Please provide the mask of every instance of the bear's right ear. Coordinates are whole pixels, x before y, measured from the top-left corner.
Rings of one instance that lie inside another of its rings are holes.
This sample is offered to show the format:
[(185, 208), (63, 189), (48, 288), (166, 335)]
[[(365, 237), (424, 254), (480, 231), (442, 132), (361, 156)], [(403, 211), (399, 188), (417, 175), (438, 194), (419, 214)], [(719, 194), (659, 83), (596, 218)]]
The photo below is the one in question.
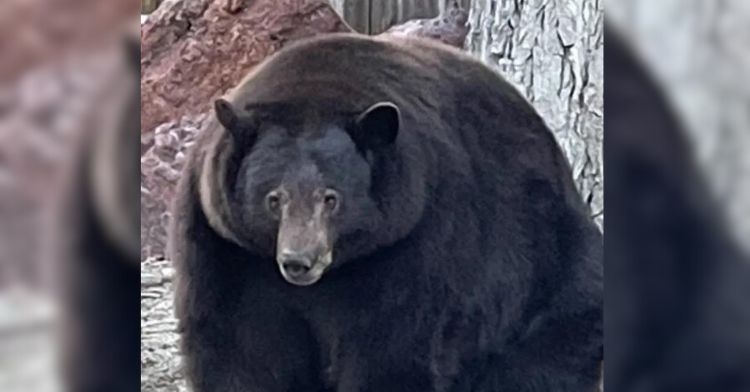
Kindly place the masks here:
[(255, 132), (255, 128), (250, 120), (249, 115), (245, 113), (241, 113), (228, 101), (222, 98), (218, 98), (214, 103), (214, 111), (219, 122), (232, 136), (237, 141), (247, 140), (253, 138)]
[(368, 108), (357, 117), (356, 121), (356, 125), (352, 136), (355, 142), (362, 148), (370, 150), (375, 150), (393, 144), (396, 140), (401, 124), (401, 118), (400, 111), (397, 105), (391, 102), (384, 101), (376, 103)]

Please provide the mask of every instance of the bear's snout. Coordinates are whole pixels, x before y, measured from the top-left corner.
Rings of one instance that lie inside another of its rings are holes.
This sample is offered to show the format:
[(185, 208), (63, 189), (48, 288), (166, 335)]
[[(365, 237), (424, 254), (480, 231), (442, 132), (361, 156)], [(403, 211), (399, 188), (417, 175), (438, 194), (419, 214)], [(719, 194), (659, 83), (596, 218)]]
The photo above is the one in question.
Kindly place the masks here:
[(277, 261), (281, 273), (284, 279), (289, 283), (299, 286), (309, 286), (319, 281), (327, 267), (331, 264), (332, 259), (332, 255), (330, 251), (322, 255), (318, 253), (312, 253), (298, 252), (287, 250), (281, 250), (277, 256)]
[(312, 239), (321, 239), (321, 236), (311, 236), (307, 233), (292, 230), (293, 234), (288, 230), (282, 230), (279, 235), (278, 245), (276, 259), (281, 274), (287, 282), (299, 286), (307, 286), (317, 282), (331, 263), (332, 259), (331, 250), (324, 241), (316, 241)]
[(307, 286), (317, 282), (322, 276), (327, 267), (331, 264), (331, 231), (327, 221), (321, 212), (321, 208), (301, 208), (293, 203), (282, 210), (277, 240), (276, 260), (283, 278), (289, 283), (299, 286)]

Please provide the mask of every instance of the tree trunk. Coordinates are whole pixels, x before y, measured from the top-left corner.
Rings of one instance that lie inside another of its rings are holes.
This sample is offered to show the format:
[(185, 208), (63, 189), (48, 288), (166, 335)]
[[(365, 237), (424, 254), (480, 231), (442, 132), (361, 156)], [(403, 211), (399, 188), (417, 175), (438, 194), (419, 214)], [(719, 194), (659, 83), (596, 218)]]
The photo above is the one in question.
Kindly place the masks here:
[(603, 6), (600, 0), (571, 0), (552, 2), (496, 0), (473, 0), (469, 20), (471, 28), (467, 42), (468, 50), (499, 71), (520, 90), (539, 112), (553, 131), (571, 163), (577, 185), (601, 228), (603, 221), (603, 43)]

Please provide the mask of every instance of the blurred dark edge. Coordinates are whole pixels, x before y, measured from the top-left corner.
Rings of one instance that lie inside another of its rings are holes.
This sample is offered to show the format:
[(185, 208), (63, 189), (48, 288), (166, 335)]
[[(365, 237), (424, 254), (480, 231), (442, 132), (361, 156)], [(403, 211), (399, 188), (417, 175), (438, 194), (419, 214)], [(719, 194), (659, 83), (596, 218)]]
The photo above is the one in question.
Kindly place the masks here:
[(55, 245), (58, 255), (56, 275), (61, 304), (61, 325), (63, 390), (72, 392), (105, 391), (140, 391), (140, 191), (140, 43), (138, 37), (126, 36), (121, 41), (122, 61), (126, 64), (120, 76), (125, 84), (120, 109), (112, 127), (99, 128), (97, 123), (84, 125), (63, 183), (63, 190), (56, 209), (55, 230)]
[(699, 174), (688, 139), (681, 125), (647, 71), (635, 57), (624, 36), (620, 35), (605, 22), (605, 141), (604, 148), (606, 179), (605, 203), (607, 211), (605, 246), (605, 374), (604, 390), (608, 392), (688, 391), (749, 391), (750, 386), (750, 262), (733, 241), (718, 205), (709, 195), (708, 187)]

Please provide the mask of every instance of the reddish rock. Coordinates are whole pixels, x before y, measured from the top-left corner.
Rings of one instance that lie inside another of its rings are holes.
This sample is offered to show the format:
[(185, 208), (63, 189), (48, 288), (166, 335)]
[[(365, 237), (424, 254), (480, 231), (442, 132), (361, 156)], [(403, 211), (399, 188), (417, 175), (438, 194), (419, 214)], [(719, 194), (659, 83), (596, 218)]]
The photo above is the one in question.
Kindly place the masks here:
[[(213, 99), (223, 94), (238, 82), (254, 66), (289, 42), (322, 33), (352, 31), (325, 0), (258, 0), (248, 1), (226, 0), (184, 0), (164, 3), (142, 26), (141, 92), (142, 98), (141, 133), (150, 133), (160, 124), (178, 120), (185, 116), (204, 113)], [(145, 137), (144, 141), (148, 146), (153, 142)]]

